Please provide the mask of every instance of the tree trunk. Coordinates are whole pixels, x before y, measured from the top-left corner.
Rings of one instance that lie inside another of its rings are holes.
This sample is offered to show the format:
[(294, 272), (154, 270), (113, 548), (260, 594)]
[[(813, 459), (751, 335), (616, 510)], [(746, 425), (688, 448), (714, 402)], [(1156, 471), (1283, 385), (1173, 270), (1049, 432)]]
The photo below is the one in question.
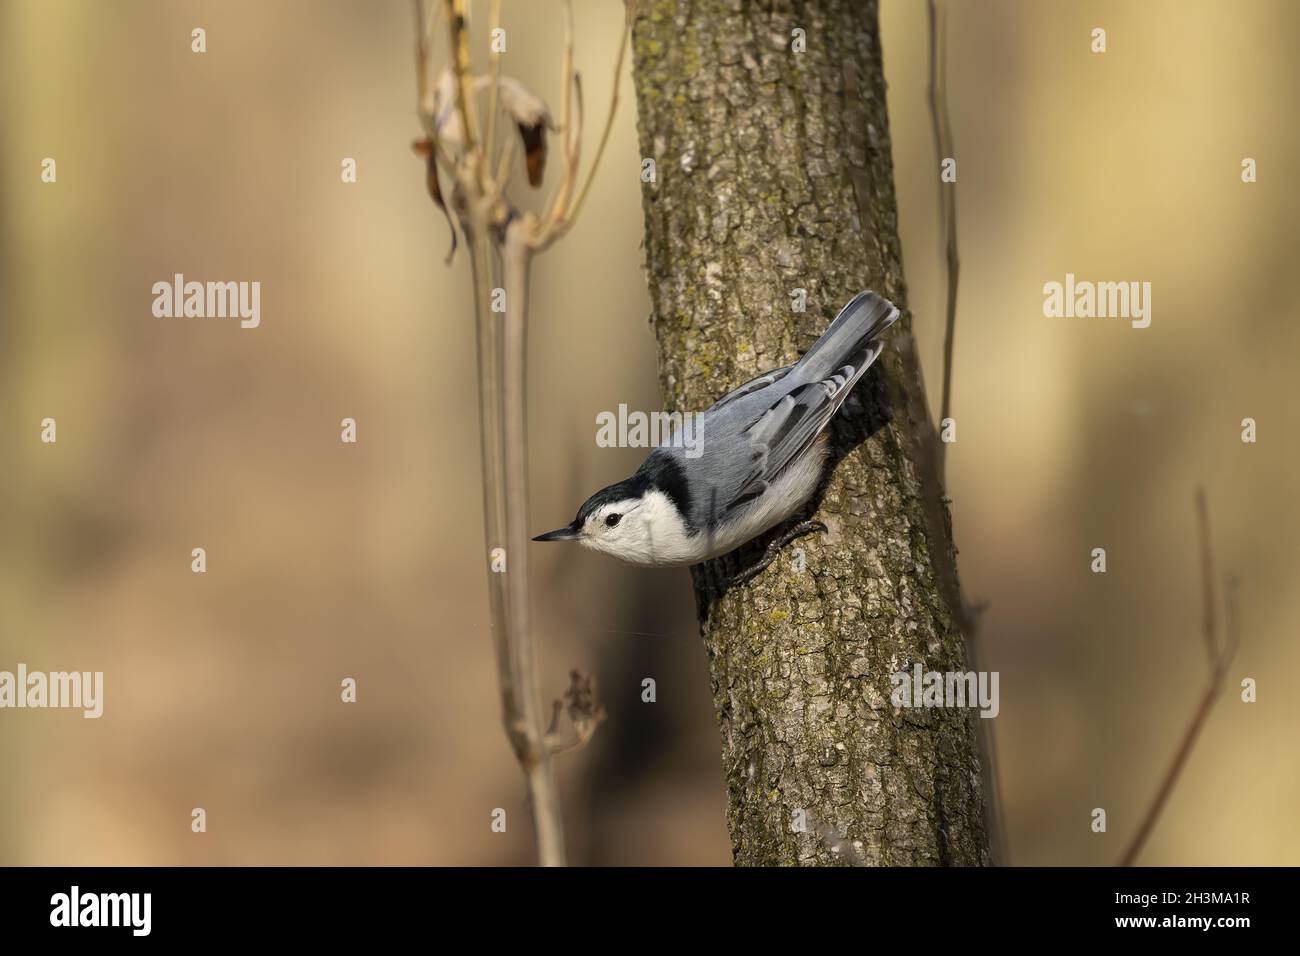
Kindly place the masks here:
[[(934, 437), (907, 313), (833, 428), (832, 466), (815, 514), (830, 530), (797, 539), (764, 573), (729, 589), (724, 580), (761, 554), (763, 541), (693, 572), (722, 738), (730, 831), (736, 864), (980, 865), (990, 862), (975, 711), (955, 708), (894, 709), (891, 676), (921, 663), (926, 671), (966, 671), (966, 652), (956, 613), (959, 599), (947, 514), (933, 466)], [(655, 159), (655, 181), (643, 184), (647, 268), (666, 407), (699, 410), (742, 381), (798, 358), (855, 292), (870, 287), (906, 309), (876, 3), (869, 0), (692, 0), (640, 0), (633, 33), (641, 156)], [(807, 311), (796, 310), (797, 289), (806, 291)], [(800, 29), (807, 50), (792, 50)]]

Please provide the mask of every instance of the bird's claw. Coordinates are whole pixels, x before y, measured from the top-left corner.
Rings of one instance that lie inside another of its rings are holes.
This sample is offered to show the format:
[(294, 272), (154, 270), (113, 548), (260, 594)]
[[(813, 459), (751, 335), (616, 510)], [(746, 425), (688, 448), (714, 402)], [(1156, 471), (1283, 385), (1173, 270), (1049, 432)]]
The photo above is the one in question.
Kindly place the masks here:
[(798, 538), (814, 532), (828, 533), (828, 527), (819, 521), (807, 520), (793, 525), (784, 533), (766, 546), (763, 557), (753, 565), (735, 575), (726, 582), (728, 588), (752, 579), (772, 564), (782, 549), (787, 545)]

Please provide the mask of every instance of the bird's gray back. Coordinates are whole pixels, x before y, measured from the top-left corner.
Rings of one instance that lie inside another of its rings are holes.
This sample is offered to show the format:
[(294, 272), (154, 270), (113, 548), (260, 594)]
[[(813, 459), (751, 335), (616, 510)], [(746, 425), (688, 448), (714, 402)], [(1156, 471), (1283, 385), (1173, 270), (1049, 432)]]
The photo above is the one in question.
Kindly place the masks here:
[(762, 496), (790, 465), (801, 459), (883, 348), (880, 338), (900, 315), (893, 304), (870, 291), (855, 295), (798, 363), (765, 373), (733, 390), (694, 420), (695, 434), (689, 442), (675, 434), (642, 465), (645, 479), (673, 482), (675, 503), (693, 527), (711, 526), (728, 512)]
[(740, 493), (749, 479), (754, 450), (747, 430), (774, 405), (803, 383), (792, 376), (787, 377), (700, 414), (695, 420), (695, 435), (689, 437), (699, 450), (698, 457), (690, 457), (688, 444), (676, 433), (650, 455), (666, 457), (681, 468), (692, 497), (686, 509), (686, 518), (695, 529), (711, 524)]

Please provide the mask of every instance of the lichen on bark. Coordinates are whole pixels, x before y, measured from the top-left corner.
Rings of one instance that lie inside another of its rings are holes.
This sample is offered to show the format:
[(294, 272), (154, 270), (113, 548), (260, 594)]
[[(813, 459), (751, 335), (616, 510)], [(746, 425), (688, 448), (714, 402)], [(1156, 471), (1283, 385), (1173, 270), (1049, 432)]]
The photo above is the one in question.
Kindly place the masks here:
[[(917, 467), (933, 435), (907, 313), (880, 360), (856, 391), (832, 431), (835, 454), (814, 515), (829, 531), (798, 539), (760, 577), (728, 589), (726, 579), (755, 558), (763, 543), (694, 570), (694, 580), (722, 740), (734, 861), (743, 865), (832, 864), (852, 856), (873, 865), (985, 864), (989, 861), (975, 712), (954, 708), (894, 709), (891, 676), (920, 662), (926, 670), (965, 671), (967, 654), (952, 604), (956, 593), (949, 530), (934, 478)], [(647, 272), (665, 404), (676, 409), (702, 409), (739, 382), (798, 358), (854, 293), (870, 287), (906, 309), (876, 3), (863, 1), (640, 0), (632, 38), (642, 157), (655, 159), (655, 180), (643, 183)], [(807, 311), (793, 308), (798, 289), (806, 291)], [(805, 51), (792, 49), (796, 29), (804, 31)]]

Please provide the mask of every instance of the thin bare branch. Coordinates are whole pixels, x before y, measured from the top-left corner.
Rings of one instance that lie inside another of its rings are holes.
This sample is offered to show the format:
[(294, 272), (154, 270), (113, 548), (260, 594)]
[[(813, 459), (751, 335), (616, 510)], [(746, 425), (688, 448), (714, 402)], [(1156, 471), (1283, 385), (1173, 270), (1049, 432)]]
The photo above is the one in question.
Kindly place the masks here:
[(492, 39), (489, 48), (489, 74), (488, 109), (486, 144), (484, 152), (484, 163), (491, 163), (495, 148), (496, 132), (498, 124), (498, 104), (500, 73), (500, 53), (496, 45), (496, 31), (500, 28), (501, 16), (501, 0), (491, 0), (489, 14), (489, 35)]
[(424, 0), (415, 0), (414, 6), (416, 37), (416, 55), (417, 107), (422, 116), (432, 112), (430, 100), (429, 47), (426, 27), (427, 21)]
[(627, 0), (625, 24), (615, 65), (611, 99), (606, 119), (591, 166), (581, 190), (569, 216), (569, 222), (575, 221), (586, 199), (609, 140), (617, 110), (624, 59), (630, 40), (631, 27), (635, 16), (635, 0)]
[(432, 75), (431, 42), (432, 19), (436, 19), (436, 13), (431, 17), (426, 11), (425, 0), (414, 0), (416, 44), (417, 113), (427, 138), (432, 142), (436, 142), (437, 136), (434, 112), (435, 108)]
[(1228, 575), (1224, 582), (1224, 588), (1226, 612), (1226, 643), (1220, 659), (1225, 661), (1225, 672), (1227, 663), (1234, 659), (1240, 644), (1240, 615), (1238, 601), (1238, 594), (1240, 583), (1237, 578)]
[(469, 177), (475, 180), (480, 194), (487, 193), (486, 176), (476, 148), (481, 141), (479, 131), (477, 106), (474, 93), (466, 15), (466, 0), (443, 0), (448, 23), (449, 47), (455, 81), (456, 108), (460, 116), (463, 139), (461, 161), (465, 164)]
[[(956, 183), (945, 183), (939, 175), (939, 194), (947, 273), (946, 296), (946, 316), (940, 408), (940, 429), (951, 416), (951, 402), (957, 295), (960, 267), (957, 242)], [(947, 101), (946, 74), (946, 10), (941, 16), (934, 0), (927, 0), (929, 35), (929, 78), (928, 93), (935, 147), (941, 166), (945, 159), (952, 158), (954, 152)], [(937, 452), (937, 464), (940, 479), (946, 488), (946, 443), (940, 440)]]
[(584, 103), (581, 79), (581, 73), (575, 69), (573, 80), (575, 118), (573, 136), (568, 145), (568, 150), (572, 161), (574, 177), (576, 182), (578, 158), (580, 153), (582, 134), (585, 122)]
[(559, 796), (546, 736), (537, 673), (536, 640), (532, 630), (529, 585), (528, 457), (526, 383), (529, 272), (531, 255), (523, 223), (517, 220), (507, 227), (499, 250), (506, 301), (501, 351), (503, 478), (505, 548), (509, 559), (509, 572), (498, 576), (506, 579), (506, 615), (511, 674), (530, 747), (522, 763), (528, 778), (541, 865), (563, 865), (565, 852)]
[[(1173, 757), (1141, 822), (1119, 865), (1130, 866), (1134, 864), (1156, 824), (1183, 770), (1207, 720), (1223, 688), (1223, 683), (1240, 643), (1239, 610), (1237, 600), (1238, 583), (1235, 578), (1228, 578), (1224, 584), (1227, 610), (1226, 638), (1221, 651), (1213, 655), (1206, 684)], [(1202, 588), (1211, 593), (1214, 587), (1212, 550), (1209, 529), (1208, 508), (1203, 490), (1198, 488), (1197, 503), (1202, 571)], [(1213, 624), (1213, 594), (1207, 593), (1203, 597), (1207, 613), (1202, 623), (1207, 629), (1204, 639), (1211, 648), (1216, 647), (1216, 637), (1209, 629)]]
[(1202, 577), (1203, 619), (1203, 634), (1209, 667), (1213, 670), (1219, 657), (1216, 634), (1217, 630), (1215, 590), (1215, 575), (1207, 501), (1204, 488), (1198, 488), (1196, 494), (1196, 504), (1201, 546), (1200, 550)]
[(496, 173), (492, 181), (492, 191), (499, 195), (503, 193), (509, 178), (511, 166), (517, 148), (518, 138), (514, 136), (506, 136), (500, 154)]
[(574, 151), (574, 89), (577, 82), (574, 64), (574, 33), (572, 0), (565, 0), (565, 36), (562, 60), (562, 100), (561, 129), (564, 164), (563, 176), (542, 218), (535, 248), (543, 248), (559, 235), (566, 221), (569, 201), (574, 186), (577, 158)]
[(580, 119), (575, 119), (572, 99), (577, 80), (575, 49), (575, 27), (572, 0), (564, 0), (564, 43), (562, 59), (563, 79), (564, 83), (562, 95), (563, 101), (563, 122), (562, 129), (565, 151), (568, 156), (573, 156), (575, 129), (580, 128)]
[[(946, 448), (939, 430), (931, 430), (917, 441), (916, 466), (923, 485), (923, 510), (931, 539), (946, 545), (936, 551), (935, 564), (941, 588), (965, 642), (968, 666), (979, 672), (981, 655), (981, 623), (988, 602), (970, 602), (960, 586), (950, 517), (947, 509)], [(951, 414), (951, 385), (955, 335), (957, 284), (959, 268), (955, 222), (955, 184), (946, 184), (939, 178), (940, 229), (947, 252), (947, 289), (943, 384), (941, 394), (939, 427)], [(927, 0), (929, 72), (928, 98), (937, 158), (941, 161), (951, 154), (951, 134), (949, 126), (946, 89), (946, 27), (933, 0)], [(990, 722), (976, 721), (981, 753), (981, 773), (986, 797), (985, 822), (993, 865), (1006, 863), (1005, 828), (995, 736)], [(929, 426), (929, 408), (919, 401), (914, 413)], [(915, 337), (907, 338), (906, 345), (915, 349)]]

